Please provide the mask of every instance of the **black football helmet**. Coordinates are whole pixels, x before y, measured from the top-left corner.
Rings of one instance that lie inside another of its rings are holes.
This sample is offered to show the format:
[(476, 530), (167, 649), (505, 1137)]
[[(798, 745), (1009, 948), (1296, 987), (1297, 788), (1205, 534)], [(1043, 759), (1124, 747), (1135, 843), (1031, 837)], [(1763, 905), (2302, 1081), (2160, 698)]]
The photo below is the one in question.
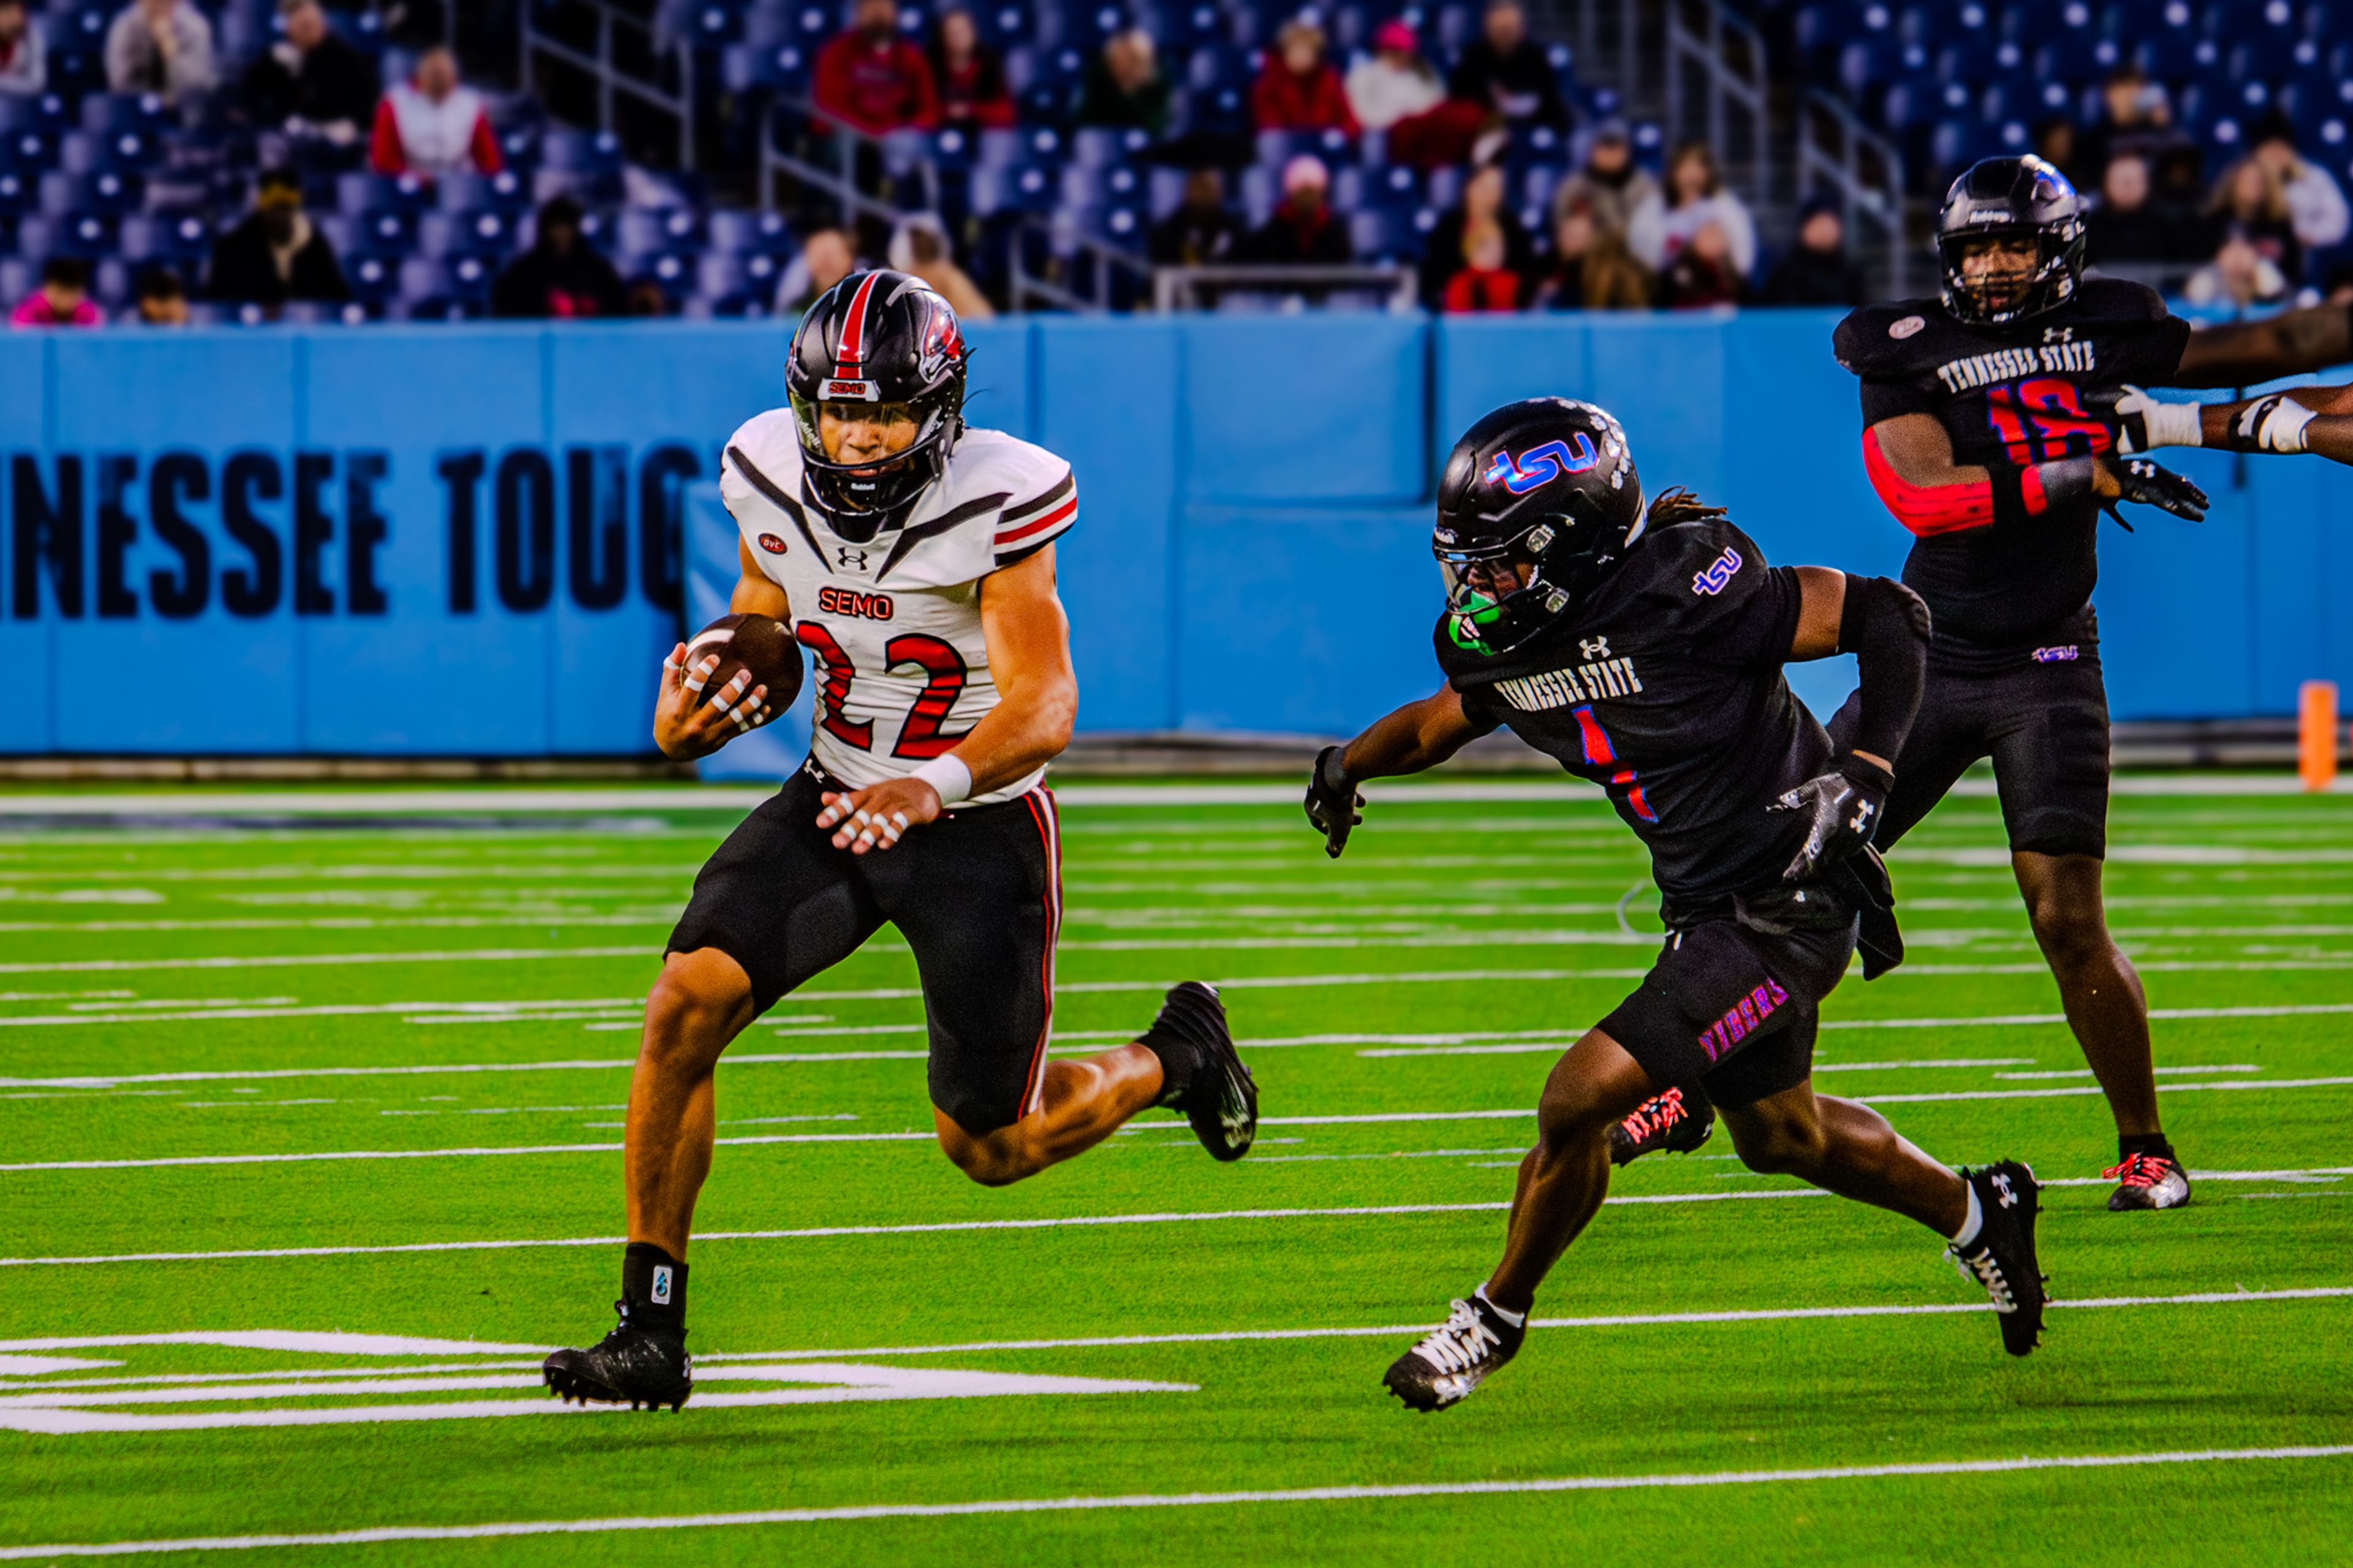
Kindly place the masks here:
[[(2045, 159), (2031, 156), (1982, 159), (1962, 174), (1949, 188), (1937, 222), (1936, 245), (1942, 267), (1941, 299), (1946, 310), (1957, 321), (1975, 325), (2000, 325), (2045, 313), (2073, 298), (2080, 286), (2084, 262), (2086, 231), (2080, 197), (2065, 175)], [(1998, 237), (2031, 237), (2039, 247), (2036, 267), (2014, 300), (1999, 307), (1989, 305), (1964, 278), (1961, 259), (1971, 242)]]
[[(786, 380), (810, 489), (821, 504), (839, 519), (871, 519), (877, 527), (892, 525), (942, 471), (962, 432), (968, 353), (955, 313), (944, 298), (917, 278), (888, 269), (849, 275), (812, 303), (795, 331)], [(819, 408), (827, 405), (892, 408), (916, 425), (913, 444), (882, 464), (853, 468), (829, 459), (819, 431)]]
[(1609, 412), (1588, 403), (1548, 396), (1509, 404), (1484, 416), (1458, 441), (1440, 477), (1432, 547), (1448, 587), (1447, 637), (1458, 647), (1485, 656), (1505, 654), (1528, 643), (1574, 608), (1620, 560), (1643, 530), (1644, 507), (1641, 486), (1621, 426)]

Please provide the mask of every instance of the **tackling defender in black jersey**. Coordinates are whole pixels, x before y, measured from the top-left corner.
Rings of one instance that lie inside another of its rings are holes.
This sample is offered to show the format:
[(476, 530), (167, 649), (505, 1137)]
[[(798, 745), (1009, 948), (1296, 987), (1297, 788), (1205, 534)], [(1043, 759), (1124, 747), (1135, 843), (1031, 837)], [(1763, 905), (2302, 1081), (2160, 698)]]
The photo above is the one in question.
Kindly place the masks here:
[[(1720, 511), (1671, 490), (1647, 507), (1620, 426), (1600, 408), (1552, 397), (1506, 405), (1477, 423), (1455, 448), (1440, 479), (1434, 544), (1451, 595), (1435, 638), (1446, 686), (1319, 756), (1306, 809), (1336, 857), (1360, 816), (1357, 782), (1426, 770), (1501, 725), (1599, 784), (1650, 850), (1669, 936), (1645, 982), (1555, 1065), (1538, 1107), (1539, 1142), (1522, 1163), (1503, 1262), (1447, 1321), (1391, 1365), (1385, 1383), (1413, 1409), (1432, 1411), (1458, 1402), (1518, 1351), (1539, 1281), (1598, 1210), (1609, 1183), (1609, 1131), (1640, 1103), (1667, 1091), (1712, 1100), (1750, 1169), (1786, 1173), (1920, 1221), (1952, 1239), (1951, 1255), (1993, 1297), (2009, 1352), (2024, 1356), (2038, 1342), (2044, 1296), (2033, 1246), (2036, 1184), (2016, 1161), (1957, 1173), (1924, 1155), (1863, 1104), (1813, 1094), (1810, 1068), (1819, 1008), (1862, 942), (1867, 977), (1901, 960), (1884, 874), (1869, 847), (1919, 695), (1929, 631), (1926, 609), (1901, 584), (1817, 568), (1776, 568)], [(1842, 652), (1858, 654), (1864, 698), (1857, 732), (1838, 751), (1784, 681), (1782, 664)]]

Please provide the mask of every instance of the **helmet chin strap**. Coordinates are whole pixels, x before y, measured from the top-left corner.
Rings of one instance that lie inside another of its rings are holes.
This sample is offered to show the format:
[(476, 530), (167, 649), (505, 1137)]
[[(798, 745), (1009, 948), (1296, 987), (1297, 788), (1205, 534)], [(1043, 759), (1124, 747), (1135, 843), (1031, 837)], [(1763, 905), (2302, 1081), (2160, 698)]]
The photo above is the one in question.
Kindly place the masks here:
[(1626, 532), (1621, 542), (1623, 546), (1629, 547), (1642, 536), (1647, 528), (1648, 515), (1648, 498), (1638, 483), (1636, 493), (1636, 502), (1634, 521)]

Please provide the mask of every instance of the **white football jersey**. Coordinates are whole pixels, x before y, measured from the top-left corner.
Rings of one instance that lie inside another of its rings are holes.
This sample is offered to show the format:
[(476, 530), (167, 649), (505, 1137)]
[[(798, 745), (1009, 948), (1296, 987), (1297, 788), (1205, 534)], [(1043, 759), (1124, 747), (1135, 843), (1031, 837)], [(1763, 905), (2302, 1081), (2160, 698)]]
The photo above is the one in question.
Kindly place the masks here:
[[(721, 473), (722, 494), (753, 559), (786, 593), (796, 638), (810, 652), (815, 699), (812, 752), (825, 772), (857, 789), (908, 774), (922, 763), (948, 752), (997, 701), (980, 616), (980, 581), (1070, 530), (1076, 519), (1075, 486), (1070, 465), (1044, 449), (994, 429), (965, 430), (938, 480), (923, 490), (902, 524), (860, 544), (840, 537), (807, 488), (793, 412), (782, 407), (751, 418), (729, 441)], [(973, 800), (976, 805), (1012, 799), (1038, 785), (1044, 768)]]

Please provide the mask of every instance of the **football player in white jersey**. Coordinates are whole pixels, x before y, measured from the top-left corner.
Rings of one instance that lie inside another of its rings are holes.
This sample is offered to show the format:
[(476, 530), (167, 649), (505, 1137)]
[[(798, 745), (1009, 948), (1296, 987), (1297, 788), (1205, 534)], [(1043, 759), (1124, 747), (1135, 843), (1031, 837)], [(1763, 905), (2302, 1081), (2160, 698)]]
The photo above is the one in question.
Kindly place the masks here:
[[(893, 923), (914, 952), (931, 1036), (928, 1079), (941, 1148), (975, 1182), (1002, 1186), (1077, 1154), (1155, 1104), (1181, 1109), (1214, 1157), (1237, 1160), (1255, 1138), (1258, 1099), (1211, 986), (1183, 983), (1136, 1042), (1086, 1058), (1047, 1059), (1060, 890), (1058, 812), (1042, 776), (1071, 739), (1077, 693), (1055, 576), (1054, 541), (1074, 522), (1077, 499), (1069, 464), (1006, 433), (963, 426), (966, 352), (954, 310), (924, 283), (892, 270), (849, 276), (814, 303), (796, 331), (786, 376), (790, 406), (754, 416), (727, 443), (721, 491), (742, 531), (732, 609), (783, 621), (814, 658), (815, 719), (810, 759), (704, 865), (650, 994), (626, 1122), (628, 1231), (618, 1326), (598, 1345), (549, 1356), (544, 1381), (559, 1397), (677, 1408), (692, 1387), (683, 1326), (692, 1207), (712, 1159), (715, 1064), (733, 1037), (781, 998)], [(672, 758), (702, 756), (768, 717), (765, 687), (702, 689), (716, 660), (686, 665), (684, 645), (673, 654), (654, 721), (657, 742)]]

